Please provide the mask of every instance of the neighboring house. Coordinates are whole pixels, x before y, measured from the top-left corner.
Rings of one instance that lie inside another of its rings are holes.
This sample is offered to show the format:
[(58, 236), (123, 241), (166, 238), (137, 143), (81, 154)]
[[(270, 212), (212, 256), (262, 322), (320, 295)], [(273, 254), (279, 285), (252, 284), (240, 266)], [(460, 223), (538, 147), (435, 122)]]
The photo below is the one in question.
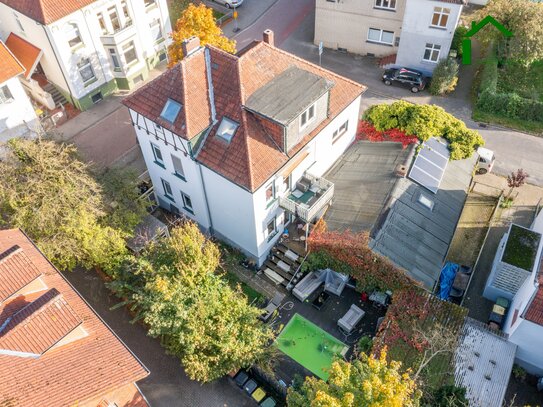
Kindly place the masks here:
[(468, 317), (465, 320), (464, 325), (460, 334), (459, 343), (454, 355), (454, 376), (456, 385), (466, 389), (466, 397), (471, 407), (502, 407), (513, 365), (517, 348), (515, 344), (508, 342), (504, 335), (489, 328), (486, 324)]
[(434, 138), (427, 141), (420, 150), (413, 164), (407, 163), (411, 168), (408, 177), (398, 179), (371, 233), (370, 247), (378, 253), (387, 257), (398, 266), (406, 270), (411, 277), (422, 284), (427, 289), (433, 291), (439, 280), (441, 270), (463, 209), (472, 177), (474, 167), (477, 159), (475, 153), (471, 158), (462, 160), (449, 160), (449, 152), (446, 145)]
[(388, 66), (403, 66), (418, 69), (430, 75), (438, 61), (448, 57), (452, 39), (460, 17), (465, 0), (369, 0), (365, 1), (355, 0), (316, 0), (315, 33), (315, 44), (322, 42), (325, 47), (342, 50), (358, 54), (380, 57), (384, 57), (382, 64)]
[(509, 341), (518, 346), (516, 362), (529, 372), (539, 376), (543, 375), (543, 350), (540, 342), (543, 337), (543, 258), (542, 254), (543, 246), (543, 212), (540, 212), (529, 230), (513, 224), (500, 243), (496, 256), (493, 267), (485, 288), (485, 297), (495, 300), (498, 295), (510, 299), (511, 304), (503, 326), (504, 333), (508, 335)]
[(32, 136), (38, 131), (39, 123), (34, 109), (19, 79), (25, 72), (25, 68), (9, 50), (4, 43), (0, 40), (0, 145), (10, 139), (15, 137)]
[[(212, 46), (200, 47), (198, 39), (194, 37), (184, 42), (184, 60), (125, 99), (124, 103), (129, 109), (141, 149), (160, 204), (164, 208), (194, 220), (205, 230), (237, 247), (261, 265), (289, 222), (299, 219), (305, 222), (315, 221), (333, 198), (333, 185), (321, 177), (354, 140), (360, 111), (360, 97), (365, 87), (274, 47), (273, 32), (265, 30), (264, 41), (253, 43), (234, 56)], [(298, 186), (306, 191), (302, 194), (291, 194)]]
[[(76, 1), (54, 0), (0, 0), (0, 38), (5, 40), (11, 36), (18, 36), (13, 40), (27, 59), (31, 60), (32, 69), (26, 72), (25, 85), (38, 101), (50, 108), (51, 98), (55, 104), (70, 102), (80, 109), (85, 110), (118, 89), (130, 89), (148, 77), (149, 70), (166, 58), (166, 46), (171, 28), (166, 0), (84, 0)], [(39, 54), (35, 53), (32, 48), (39, 50)], [(40, 95), (44, 92), (50, 95)]]
[(0, 230), (0, 363), (2, 367), (0, 375), (0, 404), (4, 406), (34, 407), (39, 406), (77, 406), (81, 407), (110, 406), (148, 406), (136, 383), (150, 373), (135, 356), (44, 256), (28, 237), (18, 229)]

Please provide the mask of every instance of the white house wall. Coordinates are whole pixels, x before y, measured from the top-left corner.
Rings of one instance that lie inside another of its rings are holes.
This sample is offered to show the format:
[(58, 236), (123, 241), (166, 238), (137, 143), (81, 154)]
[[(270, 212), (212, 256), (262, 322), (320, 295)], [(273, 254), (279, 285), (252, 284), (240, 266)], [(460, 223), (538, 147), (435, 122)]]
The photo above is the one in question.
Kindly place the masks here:
[(37, 129), (39, 125), (37, 117), (28, 97), (23, 88), (21, 83), (17, 77), (13, 77), (5, 82), (0, 84), (0, 88), (6, 85), (14, 99), (5, 103), (0, 103), (0, 144), (14, 137), (27, 136), (32, 135)]
[[(55, 57), (53, 49), (45, 31), (46, 27), (25, 16), (0, 2), (0, 34), (4, 42), (12, 31), (13, 32), (23, 38), (42, 50), (43, 52), (40, 62), (45, 74), (50, 81), (67, 92), (70, 92), (69, 84), (65, 81), (62, 70)], [(22, 32), (17, 24), (15, 16), (17, 16), (24, 30)]]
[[(153, 122), (130, 110), (132, 121), (136, 124), (135, 129), (137, 138), (151, 179), (158, 199), (166, 204), (172, 204), (179, 209), (180, 213), (199, 223), (203, 229), (208, 230), (210, 226), (198, 165), (186, 152), (190, 151), (186, 141), (164, 129), (164, 134), (168, 143), (156, 138), (153, 133), (157, 131)], [(186, 182), (175, 175), (171, 155), (175, 155), (181, 160)], [(165, 169), (157, 164), (156, 165), (151, 143), (159, 147), (163, 158)], [(172, 188), (174, 202), (165, 196), (161, 178), (168, 182)], [(192, 202), (193, 214), (184, 208), (181, 192), (189, 196)], [(146, 134), (148, 128), (151, 134)], [(173, 146), (174, 142), (178, 150)]]
[(509, 338), (509, 341), (518, 345), (516, 357), (516, 362), (523, 367), (530, 373), (539, 376), (543, 375), (543, 352), (542, 348), (543, 326), (534, 323), (523, 319), (522, 321), (514, 332)]
[[(423, 59), (426, 43), (441, 45), (439, 57), (440, 60), (448, 57), (453, 36), (459, 20), (462, 8), (462, 5), (439, 1), (417, 0), (408, 0), (406, 5), (402, 28), (401, 37), (395, 65), (408, 67), (418, 69), (426, 73), (431, 73), (434, 69), (437, 63), (424, 61)], [(430, 27), (435, 7), (449, 8), (451, 11), (448, 19), (446, 28), (436, 28)]]

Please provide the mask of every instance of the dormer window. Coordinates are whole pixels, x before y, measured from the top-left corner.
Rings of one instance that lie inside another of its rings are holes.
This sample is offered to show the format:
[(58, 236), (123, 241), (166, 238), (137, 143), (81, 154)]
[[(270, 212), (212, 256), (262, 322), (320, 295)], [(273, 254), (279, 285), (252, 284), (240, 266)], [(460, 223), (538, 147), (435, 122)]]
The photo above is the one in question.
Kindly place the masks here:
[(171, 123), (174, 123), (179, 113), (181, 108), (181, 104), (171, 99), (168, 99), (160, 115), (161, 118)]
[(223, 117), (217, 131), (217, 136), (230, 143), (235, 134), (236, 131), (240, 124), (226, 117)]
[(313, 103), (307, 110), (303, 112), (300, 118), (300, 127), (303, 128), (307, 126), (315, 117), (315, 107), (316, 103)]

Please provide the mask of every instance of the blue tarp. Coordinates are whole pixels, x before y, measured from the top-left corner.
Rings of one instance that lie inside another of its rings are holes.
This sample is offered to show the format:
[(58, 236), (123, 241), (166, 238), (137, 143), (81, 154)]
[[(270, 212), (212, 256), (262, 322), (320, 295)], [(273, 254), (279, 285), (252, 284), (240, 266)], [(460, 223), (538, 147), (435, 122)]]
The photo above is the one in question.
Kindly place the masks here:
[(447, 261), (441, 270), (440, 279), (440, 287), (439, 298), (444, 300), (448, 299), (456, 274), (459, 268), (458, 264)]

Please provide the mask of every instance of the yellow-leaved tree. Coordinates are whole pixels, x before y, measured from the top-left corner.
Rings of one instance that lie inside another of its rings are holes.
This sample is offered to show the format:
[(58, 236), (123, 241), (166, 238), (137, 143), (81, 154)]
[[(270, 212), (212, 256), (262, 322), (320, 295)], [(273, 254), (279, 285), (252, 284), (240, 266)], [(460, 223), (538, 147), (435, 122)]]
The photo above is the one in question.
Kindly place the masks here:
[(328, 382), (308, 376), (300, 388), (296, 389), (291, 387), (288, 393), (287, 402), (289, 407), (415, 407), (419, 405), (420, 394), (414, 381), (409, 374), (400, 372), (401, 363), (393, 361), (388, 363), (386, 359), (386, 351), (382, 351), (379, 358), (362, 354), (360, 359), (349, 362), (341, 360), (335, 361), (331, 367)]
[(191, 3), (182, 13), (176, 23), (175, 28), (171, 35), (173, 42), (169, 48), (169, 56), (170, 66), (174, 65), (184, 57), (182, 47), (182, 41), (192, 36), (198, 37), (202, 46), (210, 44), (230, 53), (236, 53), (236, 42), (226, 37), (216, 23), (213, 14), (213, 10), (203, 4), (197, 6)]

